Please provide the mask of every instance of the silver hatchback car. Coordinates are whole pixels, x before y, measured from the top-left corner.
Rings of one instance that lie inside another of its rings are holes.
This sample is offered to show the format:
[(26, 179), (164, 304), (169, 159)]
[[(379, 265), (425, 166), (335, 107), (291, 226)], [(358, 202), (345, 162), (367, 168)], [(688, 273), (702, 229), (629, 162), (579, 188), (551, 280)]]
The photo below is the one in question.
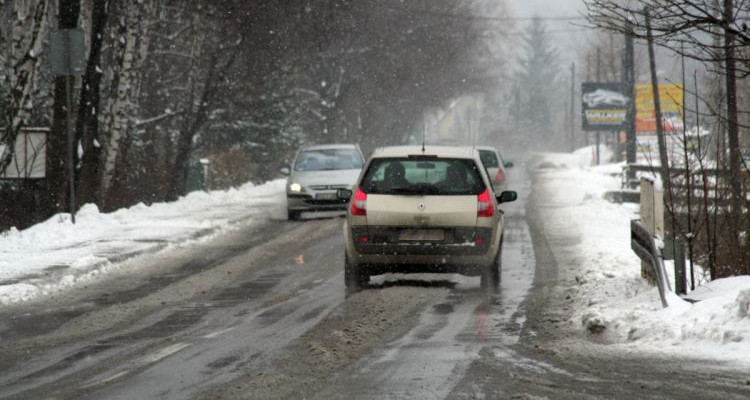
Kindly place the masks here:
[(498, 206), (502, 203), (516, 200), (516, 192), (507, 191), (494, 195), (489, 177), (476, 149), (465, 147), (451, 147), (431, 146), (424, 148), (412, 146), (378, 148), (371, 156), (354, 190), (338, 190), (339, 199), (350, 200), (344, 229), (345, 245), (345, 280), (348, 293), (356, 292), (369, 282), (370, 276), (389, 272), (406, 273), (458, 273), (466, 275), (481, 275), (481, 286), (492, 291), (497, 290), (500, 279), (500, 261), (503, 238), (503, 216)]
[(288, 220), (298, 219), (301, 213), (307, 211), (345, 210), (347, 205), (346, 200), (342, 200), (337, 197), (337, 189), (349, 189), (354, 186), (364, 163), (364, 159), (358, 146), (353, 144), (330, 144), (324, 145), (307, 146), (299, 150), (291, 169), (283, 168), (282, 172), (288, 175), (286, 190)]

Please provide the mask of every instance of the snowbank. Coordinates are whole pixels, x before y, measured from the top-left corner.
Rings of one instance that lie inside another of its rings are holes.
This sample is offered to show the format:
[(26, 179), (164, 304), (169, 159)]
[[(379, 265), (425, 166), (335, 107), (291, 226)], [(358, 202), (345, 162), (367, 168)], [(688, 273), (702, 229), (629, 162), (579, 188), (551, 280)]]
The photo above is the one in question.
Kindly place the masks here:
[(22, 231), (13, 228), (0, 234), (0, 304), (24, 301), (82, 282), (91, 280), (118, 266), (117, 262), (145, 251), (155, 251), (170, 245), (181, 243), (227, 228), (235, 221), (249, 219), (261, 212), (257, 206), (264, 204), (283, 204), (283, 192), (285, 183), (283, 179), (257, 186), (250, 184), (224, 191), (193, 192), (172, 203), (139, 204), (109, 213), (103, 213), (93, 204), (85, 204), (76, 215), (76, 225), (71, 223), (69, 214), (60, 214)]
[(558, 185), (556, 201), (565, 203), (563, 208), (558, 203), (551, 217), (561, 220), (580, 235), (578, 242), (564, 250), (558, 264), (568, 263), (570, 291), (575, 310), (574, 317), (568, 322), (599, 341), (639, 350), (671, 351), (683, 354), (748, 362), (746, 355), (750, 353), (750, 277), (745, 276), (720, 279), (698, 288), (691, 297), (702, 300), (693, 304), (671, 293), (668, 298), (670, 307), (662, 308), (657, 289), (640, 278), (640, 261), (630, 248), (630, 219), (638, 217), (638, 205), (609, 203), (601, 197), (606, 191), (619, 189), (621, 164), (613, 164), (591, 167), (590, 147), (571, 154), (546, 154), (536, 160), (537, 169), (543, 172), (548, 185)]

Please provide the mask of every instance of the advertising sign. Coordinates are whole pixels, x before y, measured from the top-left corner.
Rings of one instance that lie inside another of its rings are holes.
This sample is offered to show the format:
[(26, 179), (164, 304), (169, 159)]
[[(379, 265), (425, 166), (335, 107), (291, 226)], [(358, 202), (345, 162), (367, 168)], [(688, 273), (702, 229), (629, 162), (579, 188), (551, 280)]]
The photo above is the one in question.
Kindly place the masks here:
[[(683, 106), (683, 90), (682, 85), (674, 84), (659, 84), (659, 94), (663, 123), (664, 133), (678, 132), (682, 132), (683, 128), (682, 108)], [(636, 132), (641, 133), (656, 133), (656, 128), (655, 107), (654, 103), (652, 85), (650, 84), (635, 84), (635, 90), (636, 94), (635, 98), (636, 106)]]
[(628, 105), (630, 101), (629, 97), (624, 94), (623, 86), (619, 83), (604, 83), (584, 82), (582, 86), (582, 130), (587, 131), (619, 130), (626, 121)]

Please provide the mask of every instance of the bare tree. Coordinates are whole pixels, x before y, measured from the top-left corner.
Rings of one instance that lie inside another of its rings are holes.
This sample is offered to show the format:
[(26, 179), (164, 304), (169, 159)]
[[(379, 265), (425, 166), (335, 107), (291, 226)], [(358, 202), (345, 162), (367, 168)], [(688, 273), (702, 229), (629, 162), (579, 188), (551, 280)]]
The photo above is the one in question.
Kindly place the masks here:
[[(693, 59), (704, 62), (714, 74), (724, 77), (723, 94), (725, 110), (721, 111), (717, 106), (713, 109), (715, 118), (720, 122), (719, 137), (725, 131), (727, 140), (726, 150), (719, 148), (716, 161), (724, 160), (724, 151), (728, 154), (728, 173), (725, 178), (731, 193), (731, 203), (726, 209), (726, 225), (730, 230), (728, 241), (733, 243), (728, 250), (740, 265), (735, 271), (747, 272), (749, 268), (747, 252), (750, 248), (738, 239), (750, 222), (746, 214), (747, 202), (742, 183), (742, 163), (737, 86), (737, 78), (750, 75), (750, 61), (744, 48), (749, 42), (748, 30), (745, 22), (750, 12), (745, 1), (736, 3), (732, 0), (715, 1), (681, 0), (643, 0), (626, 2), (617, 0), (584, 0), (589, 11), (588, 20), (595, 26), (643, 38), (645, 31), (643, 10), (650, 12), (655, 41), (662, 46)], [(720, 139), (718, 143), (720, 147), (724, 141)], [(714, 252), (719, 246), (712, 245)]]
[(4, 145), (0, 160), (0, 174), (4, 172), (12, 160), (16, 139), (22, 128), (27, 125), (32, 112), (35, 87), (42, 63), (41, 55), (47, 31), (47, 19), (50, 8), (49, 0), (19, 0), (11, 3), (9, 12), (13, 23), (8, 30), (10, 34), (9, 43), (9, 51), (6, 57), (4, 80), (6, 85), (9, 89), (7, 105), (7, 118), (4, 122), (6, 128), (0, 138), (0, 144)]
[(148, 52), (150, 22), (155, 8), (154, 0), (141, 1), (137, 0), (127, 0), (119, 3), (112, 12), (115, 17), (116, 27), (113, 37), (115, 38), (111, 62), (105, 73), (110, 78), (106, 99), (100, 116), (104, 134), (102, 148), (103, 154), (99, 161), (100, 197), (101, 207), (107, 210), (116, 197), (113, 188), (122, 175), (117, 172), (127, 167), (127, 155), (128, 145), (137, 116), (139, 92), (141, 88), (142, 74), (141, 66)]

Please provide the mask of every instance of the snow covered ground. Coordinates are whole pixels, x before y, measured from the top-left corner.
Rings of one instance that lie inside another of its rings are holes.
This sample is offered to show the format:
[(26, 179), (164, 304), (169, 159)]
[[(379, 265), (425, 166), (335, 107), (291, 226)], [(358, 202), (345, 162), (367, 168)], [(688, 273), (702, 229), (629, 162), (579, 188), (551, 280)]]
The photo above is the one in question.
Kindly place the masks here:
[(619, 190), (621, 164), (591, 166), (592, 152), (590, 147), (571, 154), (546, 154), (541, 158), (547, 183), (560, 187), (553, 193), (560, 193), (555, 210), (563, 224), (574, 224), (571, 228), (580, 233), (580, 242), (568, 250), (577, 260), (573, 282), (569, 282), (577, 294), (576, 315), (568, 322), (578, 329), (585, 330), (589, 327), (600, 327), (597, 333), (602, 341), (633, 350), (650, 350), (747, 363), (750, 352), (750, 275), (721, 279), (699, 287), (690, 296), (703, 300), (694, 304), (684, 300), (672, 293), (668, 294), (669, 307), (663, 309), (657, 289), (640, 278), (640, 261), (630, 248), (630, 220), (638, 217), (638, 204), (612, 204), (602, 197), (607, 190)]
[(285, 180), (276, 180), (259, 186), (248, 184), (227, 191), (193, 192), (173, 203), (140, 204), (110, 213), (100, 213), (95, 205), (87, 204), (76, 215), (76, 225), (70, 223), (70, 214), (60, 214), (22, 231), (14, 229), (0, 233), (0, 305), (25, 301), (88, 282), (119, 267), (121, 261), (146, 252), (154, 252), (170, 246), (177, 246), (204, 239), (231, 227), (236, 221), (245, 221), (268, 211), (269, 207), (257, 207), (266, 204), (282, 204)]
[[(559, 185), (555, 199), (562, 207), (557, 208), (559, 222), (580, 233), (580, 242), (568, 249), (578, 262), (573, 286), (578, 293), (575, 316), (568, 322), (583, 332), (587, 323), (595, 322), (606, 328), (598, 334), (617, 346), (642, 350), (674, 351), (678, 353), (740, 361), (750, 353), (750, 276), (718, 280), (697, 290), (703, 300), (692, 305), (673, 294), (669, 296), (670, 308), (662, 308), (656, 288), (648, 285), (640, 277), (640, 261), (630, 249), (629, 220), (637, 217), (637, 206), (633, 204), (613, 204), (603, 199), (604, 192), (620, 188), (619, 164), (590, 167), (593, 151), (588, 147), (572, 154), (547, 154), (543, 156), (552, 184)], [(119, 268), (119, 261), (138, 254), (186, 244), (231, 227), (234, 221), (246, 221), (269, 211), (260, 205), (283, 204), (284, 180), (276, 180), (260, 186), (250, 184), (228, 191), (194, 192), (174, 203), (139, 205), (107, 214), (100, 213), (94, 206), (86, 205), (77, 216), (77, 224), (71, 224), (68, 215), (62, 214), (23, 231), (11, 230), (0, 234), (0, 305), (25, 301), (89, 282)]]

